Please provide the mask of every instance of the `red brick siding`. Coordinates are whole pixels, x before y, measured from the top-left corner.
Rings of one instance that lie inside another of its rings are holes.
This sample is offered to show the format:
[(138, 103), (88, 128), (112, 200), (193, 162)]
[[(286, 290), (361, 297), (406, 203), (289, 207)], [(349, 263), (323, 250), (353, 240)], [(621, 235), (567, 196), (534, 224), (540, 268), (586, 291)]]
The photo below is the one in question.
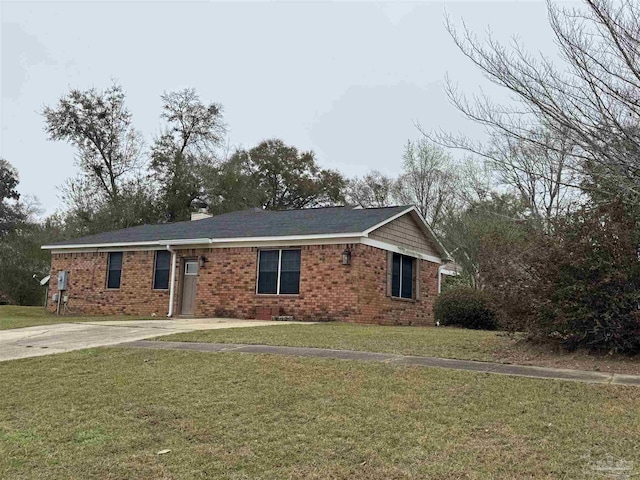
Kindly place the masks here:
[(358, 270), (356, 282), (358, 286), (358, 303), (360, 307), (360, 315), (354, 321), (365, 323), (373, 323), (393, 325), (433, 325), (433, 302), (437, 292), (437, 276), (438, 264), (423, 260), (416, 260), (420, 262), (419, 270), (420, 276), (419, 296), (415, 300), (395, 299), (387, 296), (387, 251), (364, 245), (358, 245), (356, 258), (355, 254), (353, 261)]
[[(281, 315), (293, 316), (296, 320), (339, 320), (366, 323), (399, 324), (433, 324), (432, 304), (437, 288), (437, 264), (421, 260), (421, 280), (420, 297), (414, 301), (395, 300), (386, 296), (386, 251), (373, 247), (358, 244), (352, 246), (352, 265), (346, 266), (341, 265), (341, 254), (346, 245), (321, 245), (301, 247), (300, 295), (256, 295), (257, 248), (234, 248), (178, 250), (178, 258), (206, 257), (205, 267), (199, 269), (195, 316), (206, 317), (255, 318), (259, 307), (279, 307)], [(53, 254), (51, 277), (56, 280), (58, 270), (69, 270), (69, 309), (72, 313), (107, 314), (166, 315), (168, 311), (169, 292), (152, 290), (154, 252), (139, 251), (124, 253), (121, 288), (117, 290), (106, 290), (107, 253)], [(178, 260), (174, 313), (179, 315), (181, 286), (180, 281), (183, 262)], [(56, 291), (56, 285), (53, 281), (49, 299)], [(50, 301), (50, 309), (55, 311), (55, 305)]]
[(341, 265), (341, 255), (344, 245), (301, 246), (301, 274), (299, 295), (256, 295), (257, 259), (257, 248), (228, 248), (195, 250), (188, 253), (203, 256), (207, 259), (205, 266), (199, 270), (198, 287), (196, 297), (196, 316), (211, 316), (239, 318), (255, 318), (257, 307), (279, 307), (281, 315), (291, 316), (301, 320), (323, 320), (348, 319), (357, 309), (357, 286), (351, 281), (352, 269)]
[(55, 312), (56, 306), (51, 299), (57, 291), (57, 275), (60, 270), (69, 270), (68, 290), (64, 293), (70, 297), (67, 308), (69, 313), (77, 313), (93, 315), (151, 315), (166, 316), (168, 312), (169, 290), (152, 290), (155, 251), (124, 251), (120, 289), (106, 289), (106, 278), (108, 253), (104, 252), (52, 254), (51, 282), (48, 309)]

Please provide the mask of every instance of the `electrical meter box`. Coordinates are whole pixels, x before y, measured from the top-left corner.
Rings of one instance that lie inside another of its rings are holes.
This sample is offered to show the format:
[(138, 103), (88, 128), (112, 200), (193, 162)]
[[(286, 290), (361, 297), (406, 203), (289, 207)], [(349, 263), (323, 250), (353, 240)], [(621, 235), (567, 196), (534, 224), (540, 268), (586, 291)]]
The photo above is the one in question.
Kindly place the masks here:
[(60, 291), (67, 290), (67, 286), (69, 273), (68, 271), (62, 271), (58, 272), (58, 290)]

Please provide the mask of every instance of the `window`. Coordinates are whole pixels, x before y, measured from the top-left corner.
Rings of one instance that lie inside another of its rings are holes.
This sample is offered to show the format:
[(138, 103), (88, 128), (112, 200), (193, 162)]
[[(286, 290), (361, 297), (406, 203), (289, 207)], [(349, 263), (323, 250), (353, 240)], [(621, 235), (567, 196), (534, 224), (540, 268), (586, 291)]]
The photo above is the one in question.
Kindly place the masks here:
[(171, 253), (168, 251), (163, 251), (161, 250), (156, 252), (154, 272), (153, 289), (160, 290), (165, 290), (169, 288), (169, 278), (171, 262)]
[(299, 294), (300, 269), (300, 264), (301, 254), (300, 250), (281, 250), (280, 275), (280, 294)]
[(198, 273), (198, 265), (196, 261), (189, 261), (185, 262), (185, 275), (188, 276), (196, 276)]
[(122, 260), (123, 256), (123, 252), (110, 252), (108, 255), (108, 263), (107, 284), (107, 288), (112, 289), (116, 289), (120, 288), (121, 280)]
[(262, 294), (277, 294), (278, 278), (279, 250), (264, 250), (259, 251), (258, 284), (257, 293)]
[(301, 250), (260, 250), (258, 256), (258, 271), (257, 294), (298, 294), (300, 278)]
[(396, 253), (392, 253), (390, 267), (391, 268), (390, 283), (390, 295), (393, 297), (410, 299), (415, 298), (415, 283), (416, 279), (414, 258)]

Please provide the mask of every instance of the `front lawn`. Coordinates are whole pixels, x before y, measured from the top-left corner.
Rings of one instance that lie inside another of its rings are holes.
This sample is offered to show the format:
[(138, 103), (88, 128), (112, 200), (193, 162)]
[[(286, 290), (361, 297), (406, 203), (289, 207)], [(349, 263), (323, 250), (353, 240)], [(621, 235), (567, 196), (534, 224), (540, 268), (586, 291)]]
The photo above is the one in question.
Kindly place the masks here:
[(194, 352), (105, 348), (0, 363), (0, 478), (40, 479), (85, 478), (135, 479), (259, 478), (263, 479), (388, 478), (406, 479), (503, 478), (584, 478), (590, 472), (588, 456), (595, 462), (613, 454), (640, 467), (640, 398), (637, 387), (604, 386), (362, 362), (227, 353), (209, 354)]
[(85, 322), (105, 320), (138, 320), (151, 319), (151, 317), (117, 316), (73, 316), (69, 315), (63, 316), (57, 316), (46, 311), (44, 307), (35, 306), (24, 306), (0, 305), (0, 330), (20, 328), (58, 323), (81, 322)]
[(634, 374), (640, 375), (640, 358), (594, 356), (581, 352), (567, 353), (533, 345), (519, 337), (499, 332), (478, 331), (453, 328), (419, 327), (399, 327), (334, 323), (311, 325), (288, 325), (242, 329), (233, 329), (198, 331), (162, 337), (158, 340), (221, 343), (236, 343), (315, 347), (379, 352), (485, 361), (493, 361), (516, 364)]

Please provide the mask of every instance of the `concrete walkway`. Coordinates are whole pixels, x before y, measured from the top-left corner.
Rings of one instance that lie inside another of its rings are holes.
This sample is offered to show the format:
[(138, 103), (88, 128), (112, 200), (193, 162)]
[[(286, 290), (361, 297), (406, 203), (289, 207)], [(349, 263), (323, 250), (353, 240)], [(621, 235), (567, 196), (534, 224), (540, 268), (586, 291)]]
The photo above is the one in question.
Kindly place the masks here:
[(112, 345), (165, 335), (201, 330), (276, 325), (282, 325), (282, 322), (216, 318), (180, 319), (168, 320), (144, 320), (62, 323), (5, 330), (0, 330), (0, 361), (47, 355), (81, 349)]
[(318, 348), (233, 344), (157, 341), (142, 340), (119, 345), (125, 347), (177, 350), (188, 350), (202, 352), (225, 352), (282, 355), (381, 362), (389, 364), (398, 365), (447, 368), (452, 369), (497, 374), (520, 376), (535, 378), (574, 381), (589, 383), (640, 386), (640, 376), (562, 369), (462, 360), (431, 357), (410, 356), (382, 353), (345, 350), (337, 350)]

